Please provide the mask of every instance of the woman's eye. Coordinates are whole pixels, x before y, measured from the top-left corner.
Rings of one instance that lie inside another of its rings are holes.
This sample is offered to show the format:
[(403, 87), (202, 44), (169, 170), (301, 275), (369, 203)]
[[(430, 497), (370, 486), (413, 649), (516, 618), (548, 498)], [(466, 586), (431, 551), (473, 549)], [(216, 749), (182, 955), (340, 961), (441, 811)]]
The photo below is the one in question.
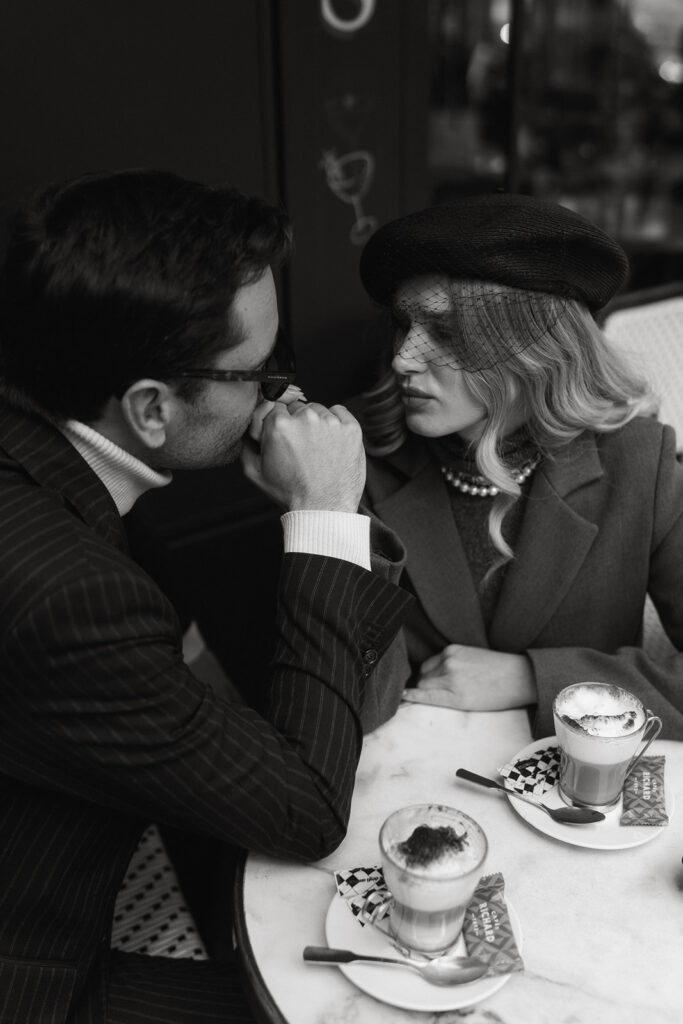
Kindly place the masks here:
[(452, 332), (445, 327), (441, 327), (435, 328), (431, 331), (431, 336), (433, 340), (438, 342), (447, 343), (452, 340)]

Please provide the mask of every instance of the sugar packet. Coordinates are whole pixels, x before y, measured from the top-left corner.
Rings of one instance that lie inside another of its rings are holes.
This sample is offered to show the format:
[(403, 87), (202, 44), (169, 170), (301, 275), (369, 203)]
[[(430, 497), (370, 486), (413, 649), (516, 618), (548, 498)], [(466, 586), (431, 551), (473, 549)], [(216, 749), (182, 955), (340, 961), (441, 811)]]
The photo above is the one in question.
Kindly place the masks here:
[(666, 810), (664, 780), (665, 758), (662, 754), (642, 757), (626, 777), (623, 788), (622, 798), (622, 813), (620, 819), (620, 825), (662, 826), (668, 824), (669, 819)]
[(481, 878), (466, 912), (463, 927), (463, 935), (469, 956), (478, 958), (488, 964), (487, 974), (507, 974), (511, 972), (524, 970), (524, 965), (514, 935), (504, 894), (504, 880), (501, 873), (495, 873)]

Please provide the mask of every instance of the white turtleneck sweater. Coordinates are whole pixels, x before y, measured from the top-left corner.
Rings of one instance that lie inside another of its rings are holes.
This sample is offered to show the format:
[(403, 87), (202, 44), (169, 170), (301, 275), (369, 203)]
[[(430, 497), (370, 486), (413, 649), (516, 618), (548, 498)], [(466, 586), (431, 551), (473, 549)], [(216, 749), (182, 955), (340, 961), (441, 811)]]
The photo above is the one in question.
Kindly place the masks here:
[[(139, 497), (147, 490), (167, 485), (172, 479), (172, 473), (156, 471), (89, 426), (75, 420), (68, 420), (61, 428), (63, 434), (100, 479), (110, 494), (121, 517), (129, 512)], [(370, 569), (370, 520), (368, 516), (352, 513), (298, 510), (285, 513), (280, 517), (283, 525), (285, 551), (324, 555), (350, 561), (366, 569)]]

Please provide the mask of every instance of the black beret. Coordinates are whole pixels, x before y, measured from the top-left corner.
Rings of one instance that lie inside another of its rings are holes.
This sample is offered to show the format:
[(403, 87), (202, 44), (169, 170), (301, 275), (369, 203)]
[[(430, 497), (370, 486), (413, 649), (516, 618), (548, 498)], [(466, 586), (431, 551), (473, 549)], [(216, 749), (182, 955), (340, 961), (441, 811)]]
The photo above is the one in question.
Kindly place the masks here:
[(608, 235), (584, 217), (556, 203), (525, 195), (497, 193), (467, 197), (447, 204), (437, 205), (390, 222), (378, 229), (368, 242), (361, 256), (360, 273), (364, 287), (374, 300), (386, 304), (402, 281), (422, 274), (437, 273), (452, 277), (485, 280), (524, 289), (551, 293), (580, 301), (593, 311), (600, 309), (623, 287), (628, 273), (628, 261), (622, 248)]

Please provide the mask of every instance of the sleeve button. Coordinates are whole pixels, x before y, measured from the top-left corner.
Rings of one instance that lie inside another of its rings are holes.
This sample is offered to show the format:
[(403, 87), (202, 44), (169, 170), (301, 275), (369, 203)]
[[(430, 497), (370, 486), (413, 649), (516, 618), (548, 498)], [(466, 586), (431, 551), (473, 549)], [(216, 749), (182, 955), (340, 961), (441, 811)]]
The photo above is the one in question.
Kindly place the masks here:
[(377, 651), (373, 649), (367, 649), (363, 654), (363, 659), (366, 665), (370, 666), (375, 664), (378, 658)]

